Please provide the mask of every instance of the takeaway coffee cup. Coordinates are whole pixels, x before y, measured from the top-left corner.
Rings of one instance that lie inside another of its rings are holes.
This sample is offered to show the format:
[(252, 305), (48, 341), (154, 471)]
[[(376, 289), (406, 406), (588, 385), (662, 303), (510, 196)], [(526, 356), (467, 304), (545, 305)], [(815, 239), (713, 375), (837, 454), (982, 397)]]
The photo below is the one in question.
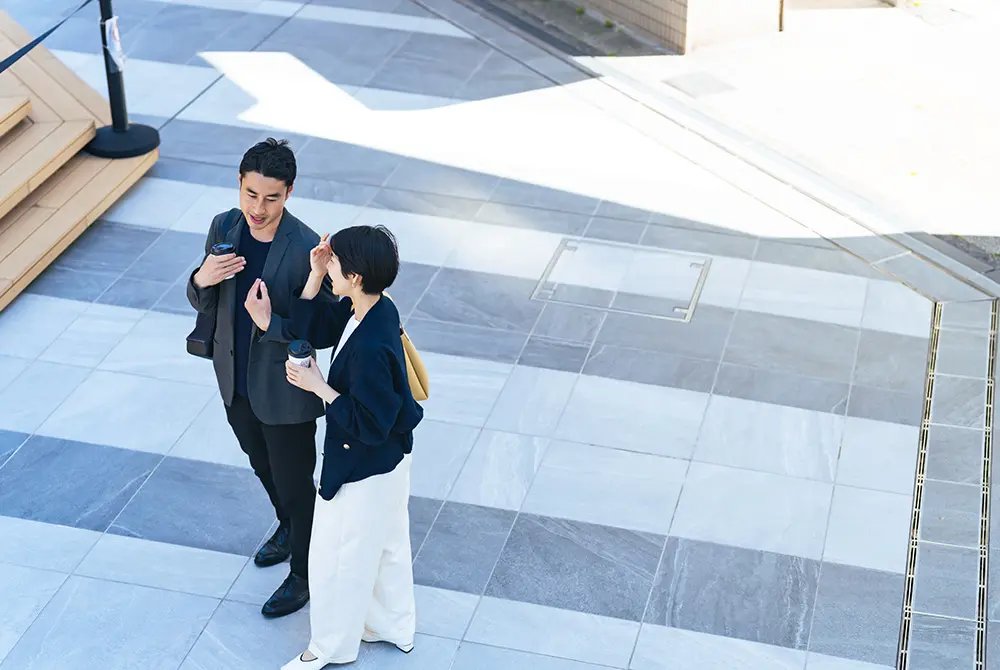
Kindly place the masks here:
[[(227, 242), (221, 242), (212, 246), (211, 251), (211, 255), (218, 256), (233, 253), (236, 247), (232, 244)], [(231, 279), (236, 275), (230, 275), (224, 279), (226, 280)]]
[(292, 363), (301, 367), (310, 367), (313, 353), (313, 349), (309, 342), (302, 340), (294, 340), (288, 346), (288, 360)]

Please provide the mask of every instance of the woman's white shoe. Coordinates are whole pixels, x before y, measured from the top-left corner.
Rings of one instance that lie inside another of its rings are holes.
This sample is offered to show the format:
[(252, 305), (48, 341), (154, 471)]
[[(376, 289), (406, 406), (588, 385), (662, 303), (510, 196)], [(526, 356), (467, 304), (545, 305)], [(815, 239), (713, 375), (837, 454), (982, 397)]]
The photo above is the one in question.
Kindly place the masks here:
[(282, 670), (321, 670), (327, 666), (329, 662), (317, 657), (310, 660), (304, 660), (303, 656), (310, 652), (306, 651), (301, 654), (291, 661), (282, 667)]
[(383, 639), (373, 632), (366, 628), (365, 629), (362, 638), (362, 642), (371, 643), (386, 642), (395, 646), (404, 653), (410, 653), (414, 646), (412, 642), (408, 644), (400, 644), (387, 640)]

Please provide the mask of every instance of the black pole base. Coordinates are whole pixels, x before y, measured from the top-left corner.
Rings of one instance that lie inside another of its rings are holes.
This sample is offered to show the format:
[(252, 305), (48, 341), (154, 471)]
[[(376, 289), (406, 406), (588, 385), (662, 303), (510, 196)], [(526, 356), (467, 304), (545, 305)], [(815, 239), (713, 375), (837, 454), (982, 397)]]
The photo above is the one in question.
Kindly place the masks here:
[(130, 124), (125, 132), (115, 131), (110, 125), (97, 129), (96, 137), (84, 147), (85, 151), (95, 156), (112, 159), (129, 158), (144, 155), (159, 147), (160, 141), (160, 136), (157, 130), (149, 126), (138, 124)]

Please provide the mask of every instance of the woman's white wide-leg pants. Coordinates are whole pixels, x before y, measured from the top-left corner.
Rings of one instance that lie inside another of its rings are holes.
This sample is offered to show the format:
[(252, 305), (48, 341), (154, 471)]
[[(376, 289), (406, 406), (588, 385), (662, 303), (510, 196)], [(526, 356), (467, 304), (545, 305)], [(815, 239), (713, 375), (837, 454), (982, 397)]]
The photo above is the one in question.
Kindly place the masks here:
[(392, 472), (344, 485), (329, 502), (317, 496), (309, 556), (310, 609), (311, 635), (310, 652), (328, 663), (348, 663), (356, 660), (365, 628), (378, 639), (405, 647), (413, 644), (415, 632), (415, 610), (408, 510), (411, 458), (407, 454)]

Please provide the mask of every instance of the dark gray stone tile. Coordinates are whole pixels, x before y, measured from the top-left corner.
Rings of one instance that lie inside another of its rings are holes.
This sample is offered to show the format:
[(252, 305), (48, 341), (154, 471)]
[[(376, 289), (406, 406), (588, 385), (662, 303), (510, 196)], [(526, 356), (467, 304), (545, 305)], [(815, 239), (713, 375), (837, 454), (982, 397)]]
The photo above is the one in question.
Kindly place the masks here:
[(979, 549), (956, 547), (920, 542), (918, 547), (913, 604), (914, 612), (975, 620), (977, 605)]
[(415, 317), (468, 325), (499, 329), (528, 334), (532, 329), (545, 303), (529, 300), (536, 283), (530, 280), (493, 274), (472, 272), (444, 267), (433, 280), (412, 314)]
[(987, 300), (971, 302), (947, 302), (942, 305), (941, 322), (941, 328), (971, 330), (986, 333), (990, 330), (992, 314), (992, 301)]
[[(341, 182), (309, 176), (297, 176), (294, 185), (294, 198), (307, 198), (329, 202), (362, 206), (369, 206), (378, 192), (378, 188), (372, 185)], [(290, 204), (290, 208), (295, 210), (294, 199)]]
[[(1000, 621), (1000, 549), (996, 549), (997, 545), (996, 538), (991, 537), (988, 560), (988, 577), (987, 610), (986, 616), (989, 621)], [(996, 630), (996, 634), (1000, 634), (1000, 630)]]
[(547, 338), (561, 340), (589, 345), (593, 343), (603, 323), (607, 313), (603, 310), (577, 306), (549, 303), (544, 308), (533, 330), (533, 334)]
[(904, 575), (824, 562), (821, 572), (809, 646), (809, 651), (882, 665), (895, 666), (903, 599)]
[(708, 393), (712, 388), (718, 366), (715, 362), (655, 352), (632, 349), (600, 344), (595, 345), (583, 369), (584, 374)]
[(496, 597), (640, 622), (654, 576), (664, 540), (662, 536), (585, 523), (521, 514), (516, 522), (486, 590), (486, 595)]
[(990, 622), (987, 626), (987, 649), (986, 662), (985, 666), (986, 670), (1000, 670), (1000, 624)]
[(0, 470), (0, 515), (104, 532), (163, 457), (154, 454), (39, 436), (34, 436), (22, 445)]
[[(191, 306), (187, 298), (186, 291), (187, 282), (184, 280), (171, 286), (152, 308), (154, 311), (165, 313), (194, 317), (196, 316), (196, 312)], [(190, 327), (194, 327), (194, 320)]]
[(13, 453), (28, 439), (29, 435), (18, 432), (4, 430), (0, 430), (0, 467), (1, 469)]
[(57, 266), (61, 268), (106, 274), (121, 275), (162, 235), (162, 231), (147, 229), (121, 224), (99, 221), (87, 229), (59, 258)]
[(406, 318), (413, 310), (427, 289), (432, 279), (438, 272), (439, 268), (410, 262), (401, 262), (397, 278), (389, 288), (389, 293), (402, 318)]
[(879, 267), (884, 269), (894, 277), (912, 287), (921, 293), (942, 302), (955, 300), (964, 301), (981, 299), (983, 295), (979, 290), (919, 258), (910, 252), (878, 263)]
[(586, 345), (550, 339), (532, 335), (528, 339), (518, 360), (521, 365), (544, 368), (576, 373), (580, 372), (585, 364), (590, 347)]
[(908, 669), (913, 670), (956, 670), (960, 668), (971, 668), (975, 666), (975, 650), (976, 624), (971, 621), (963, 621), (915, 614), (912, 619)]
[(842, 415), (846, 412), (849, 390), (849, 384), (745, 366), (724, 363), (720, 366), (713, 392), (719, 395)]
[(854, 377), (854, 383), (873, 388), (878, 388), (907, 393), (921, 393), (925, 385), (928, 351), (929, 344), (927, 339), (870, 330), (861, 330)]
[(599, 200), (569, 192), (509, 179), (502, 179), (491, 196), (491, 202), (538, 208), (585, 215), (589, 217), (593, 215), (599, 205)]
[(933, 542), (978, 548), (980, 529), (981, 488), (976, 486), (931, 480), (925, 481), (921, 508), (920, 539)]
[(150, 309), (159, 302), (171, 287), (169, 282), (149, 281), (122, 277), (116, 281), (95, 302), (102, 304), (139, 309)]
[(201, 262), (204, 255), (205, 242), (203, 237), (189, 233), (168, 230), (155, 240), (126, 272), (124, 277), (129, 278), (170, 283), (172, 284), (189, 275)]
[(499, 176), (481, 173), (407, 157), (384, 185), (389, 188), (485, 201), (489, 198), (499, 181)]
[(916, 426), (920, 424), (923, 411), (924, 393), (918, 394), (896, 392), (855, 385), (851, 389), (851, 393), (847, 412), (849, 416)]
[(752, 240), (756, 239), (754, 236), (729, 228), (721, 226), (717, 226), (699, 221), (660, 212), (653, 212), (650, 217), (648, 223), (652, 226), (658, 226), (670, 228), (676, 228), (729, 235), (747, 240)]
[(945, 374), (972, 377), (985, 379), (989, 373), (989, 337), (987, 333), (979, 333), (961, 330), (942, 329), (939, 336), (938, 349), (935, 371), (939, 374)]
[(248, 469), (190, 460), (166, 457), (107, 531), (114, 534), (191, 547), (248, 556), (256, 550), (261, 539), (275, 521), (275, 512), (255, 475)]
[(414, 564), (414, 579), (417, 584), (471, 593), (478, 595), (482, 594), (511, 530), (516, 514), (511, 511), (452, 502), (446, 502), (442, 508), (428, 535)]
[(497, 329), (443, 322), (411, 317), (406, 320), (405, 325), (406, 330), (414, 344), (422, 350), (443, 354), (476, 358), (505, 363), (515, 363), (528, 338), (526, 334)]
[(804, 650), (808, 642), (820, 564), (809, 559), (670, 537), (659, 569), (645, 617), (645, 622)]
[(479, 200), (408, 190), (381, 188), (372, 199), (369, 206), (373, 208), (452, 218), (456, 219), (472, 221), (484, 203)]
[(634, 244), (638, 244), (646, 228), (646, 224), (631, 221), (600, 217), (593, 217), (584, 234), (588, 238)]
[(648, 210), (633, 207), (610, 201), (602, 201), (599, 205), (595, 215), (599, 217), (606, 217), (612, 219), (618, 219), (636, 222), (646, 224), (650, 219), (653, 213)]
[(418, 554), (442, 506), (442, 501), (430, 498), (411, 496), (408, 505), (410, 524), (411, 555), (415, 558)]
[(66, 268), (55, 264), (49, 267), (32, 282), (27, 289), (27, 293), (87, 302), (93, 302), (112, 285), (119, 275), (93, 272), (79, 271)]
[(734, 311), (711, 306), (703, 305), (697, 308), (691, 321), (687, 323), (643, 316), (617, 313), (609, 313), (596, 339), (597, 343), (643, 350), (655, 351), (714, 361), (720, 360), (734, 317)]
[(984, 431), (949, 426), (931, 425), (928, 432), (927, 456), (925, 476), (930, 479), (976, 485), (980, 485), (982, 479)]
[[(736, 316), (723, 360), (729, 363), (739, 364), (781, 372), (841, 382), (850, 382), (859, 335), (858, 329), (837, 325), (773, 315), (741, 311)], [(699, 306), (697, 313), (705, 310), (706, 306)]]
[(753, 260), (783, 265), (792, 266), (871, 278), (884, 278), (883, 274), (873, 268), (866, 262), (828, 243), (821, 247), (790, 243), (776, 240), (761, 239), (757, 247)]
[(973, 379), (943, 375), (935, 375), (931, 405), (931, 422), (938, 424), (980, 429), (984, 427), (985, 423), (986, 381), (982, 379)]
[(590, 217), (586, 214), (558, 211), (550, 209), (542, 209), (495, 202), (488, 202), (477, 212), (475, 220), (479, 222), (536, 230), (571, 236), (582, 235), (589, 223)]
[(650, 225), (646, 230), (641, 241), (643, 245), (659, 248), (748, 259), (753, 257), (757, 242), (756, 238), (684, 228)]
[(546, 88), (552, 85), (550, 81), (532, 71), (511, 58), (495, 50), (472, 76), (456, 93), (456, 97), (467, 100), (480, 100), (522, 93)]
[(235, 180), (239, 165), (245, 152), (259, 140), (261, 135), (260, 131), (249, 128), (174, 119), (160, 129), (161, 146), (160, 151), (163, 157), (218, 165), (228, 167), (233, 171)]
[[(147, 176), (201, 185), (237, 188), (238, 165), (229, 166), (205, 163), (193, 160), (165, 157), (161, 156), (148, 172)], [(295, 184), (295, 193), (299, 194), (301, 186), (298, 178)]]
[(317, 138), (313, 138), (296, 154), (298, 174), (342, 182), (381, 186), (397, 168), (403, 160), (401, 156), (356, 145)]
[(412, 33), (407, 40), (367, 83), (370, 87), (444, 97), (456, 97), (459, 90), (493, 51), (489, 46), (479, 41), (443, 39), (439, 36)]

